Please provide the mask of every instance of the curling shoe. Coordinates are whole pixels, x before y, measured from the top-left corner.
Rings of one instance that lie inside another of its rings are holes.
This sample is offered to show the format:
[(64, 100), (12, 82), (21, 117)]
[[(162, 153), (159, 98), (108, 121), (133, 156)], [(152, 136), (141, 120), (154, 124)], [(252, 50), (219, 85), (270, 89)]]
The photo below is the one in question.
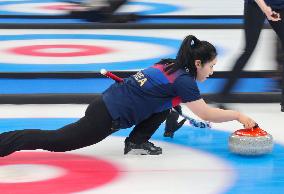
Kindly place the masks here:
[(140, 144), (136, 144), (131, 142), (127, 139), (126, 138), (125, 143), (124, 154), (145, 155), (158, 155), (162, 154), (162, 148), (156, 146), (152, 143), (148, 141), (144, 143)]

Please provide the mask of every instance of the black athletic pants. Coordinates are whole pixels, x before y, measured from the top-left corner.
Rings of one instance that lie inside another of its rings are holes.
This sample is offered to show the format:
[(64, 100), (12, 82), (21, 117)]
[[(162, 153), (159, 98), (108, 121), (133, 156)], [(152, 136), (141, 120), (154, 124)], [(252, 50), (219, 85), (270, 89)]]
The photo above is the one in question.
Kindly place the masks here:
[[(244, 20), (245, 42), (245, 48), (242, 54), (237, 60), (234, 65), (231, 76), (228, 79), (225, 85), (221, 94), (225, 99), (231, 91), (239, 77), (242, 70), (245, 66), (247, 62), (252, 54), (256, 46), (266, 17), (256, 3), (245, 3), (244, 12)], [(282, 51), (283, 53), (284, 41), (284, 9), (279, 10), (274, 10), (280, 13), (282, 20), (277, 22), (268, 21), (271, 26), (278, 36), (281, 42), (282, 46)], [(282, 103), (284, 106), (284, 84), (282, 81)], [(283, 71), (282, 80), (284, 77), (284, 73)]]
[[(41, 149), (56, 152), (62, 152), (77, 149), (97, 143), (105, 138), (114, 132), (111, 128), (112, 126), (112, 119), (103, 101), (101, 96), (98, 96), (88, 107), (85, 113), (85, 116), (73, 123), (56, 130), (25, 129), (7, 132), (0, 134), (0, 156), (6, 156), (16, 151), (23, 150), (30, 150)], [(168, 110), (160, 113), (154, 114), (149, 118), (134, 127), (133, 131), (130, 133), (129, 140), (134, 143), (142, 143), (148, 140), (166, 118)]]

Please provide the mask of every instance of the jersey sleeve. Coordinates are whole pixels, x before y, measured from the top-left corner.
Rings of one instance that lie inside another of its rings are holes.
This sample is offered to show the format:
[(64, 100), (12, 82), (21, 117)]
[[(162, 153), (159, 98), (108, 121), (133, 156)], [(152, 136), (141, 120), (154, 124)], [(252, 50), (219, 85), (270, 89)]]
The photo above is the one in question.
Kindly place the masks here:
[(182, 75), (177, 78), (174, 83), (174, 88), (176, 92), (177, 96), (179, 96), (180, 97), (182, 102), (184, 103), (194, 101), (201, 99), (201, 97), (199, 89), (195, 80), (191, 77), (187, 75)]

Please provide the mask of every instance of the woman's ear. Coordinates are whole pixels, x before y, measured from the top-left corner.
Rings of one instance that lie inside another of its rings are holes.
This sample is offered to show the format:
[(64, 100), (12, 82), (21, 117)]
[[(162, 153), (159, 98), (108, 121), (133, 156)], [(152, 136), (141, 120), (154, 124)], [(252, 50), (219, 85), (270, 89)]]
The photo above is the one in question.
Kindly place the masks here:
[(201, 68), (202, 67), (201, 60), (195, 60), (195, 64), (196, 68)]

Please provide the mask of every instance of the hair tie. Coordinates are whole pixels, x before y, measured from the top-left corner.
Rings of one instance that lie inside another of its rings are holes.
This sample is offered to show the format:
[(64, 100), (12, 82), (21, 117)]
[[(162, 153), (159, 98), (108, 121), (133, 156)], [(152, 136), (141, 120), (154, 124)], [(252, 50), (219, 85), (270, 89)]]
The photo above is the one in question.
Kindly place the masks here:
[(190, 44), (192, 47), (195, 43), (194, 39), (193, 41), (192, 39)]

